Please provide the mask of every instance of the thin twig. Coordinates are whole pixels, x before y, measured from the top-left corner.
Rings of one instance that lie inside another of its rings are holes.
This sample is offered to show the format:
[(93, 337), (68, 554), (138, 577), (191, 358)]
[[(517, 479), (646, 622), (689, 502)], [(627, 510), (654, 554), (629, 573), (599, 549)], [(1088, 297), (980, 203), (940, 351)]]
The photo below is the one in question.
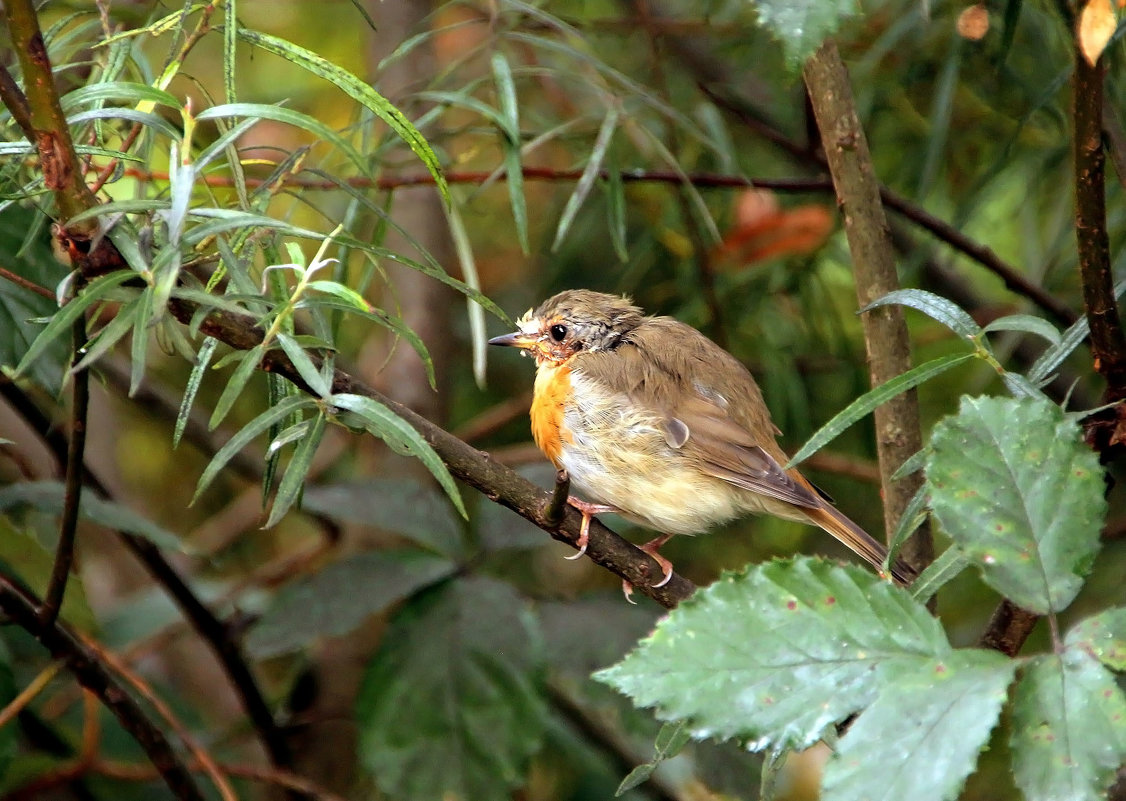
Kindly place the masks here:
[(564, 469), (559, 469), (556, 474), (552, 495), (543, 512), (544, 518), (549, 524), (558, 525), (562, 522), (565, 508), (569, 499), (570, 481), (569, 473)]
[(45, 688), (64, 666), (62, 662), (53, 662), (42, 671), (14, 698), (0, 711), (0, 730), (7, 725)]
[[(41, 612), (43, 626), (52, 626), (60, 612), (73, 563), (74, 550), (83, 484), (83, 470), (89, 400), (89, 371), (83, 369), (72, 372), (72, 404), (68, 448), (65, 466), (64, 498), (54, 561)], [(72, 324), (73, 364), (77, 365), (85, 355), (86, 337), (86, 320), (83, 314)]]
[(204, 797), (190, 774), (162, 732), (149, 718), (137, 702), (109, 671), (104, 663), (64, 625), (57, 621), (50, 625), (44, 625), (38, 613), (41, 601), (17, 587), (6, 576), (0, 575), (0, 609), (16, 624), (34, 636), (54, 658), (61, 659), (82, 686), (94, 693), (117, 718), (125, 730), (137, 741), (176, 798), (186, 801), (203, 801)]
[[(860, 125), (847, 72), (835, 44), (829, 39), (806, 63), (803, 74), (844, 218), (859, 303), (862, 307), (899, 287), (894, 251), (864, 131)], [(891, 476), (905, 460), (923, 447), (916, 394), (911, 390), (877, 408), (874, 413), (887, 538), (891, 537), (905, 508), (920, 487), (922, 479), (919, 473), (894, 482)], [(907, 371), (911, 365), (909, 338), (901, 307), (895, 306), (876, 309), (863, 316), (863, 327), (872, 386), (878, 386)], [(929, 529), (922, 528), (905, 545), (902, 554), (908, 563), (920, 570), (934, 558)]]
[(55, 302), (55, 295), (51, 290), (41, 286), (17, 274), (0, 266), (0, 277), (8, 281), (48, 299)]
[(8, 69), (0, 63), (0, 100), (10, 113), (25, 135), (31, 142), (35, 142), (35, 130), (31, 121), (31, 114), (27, 99)]
[[(287, 771), (233, 763), (224, 762), (217, 765), (225, 774), (273, 785), (302, 794), (314, 801), (347, 801), (342, 797), (302, 777)], [(130, 781), (146, 781), (153, 778), (153, 769), (147, 765), (139, 765), (110, 761), (98, 761), (91, 766), (91, 771), (107, 777)], [(202, 768), (198, 763), (188, 763), (189, 770), (197, 771)]]

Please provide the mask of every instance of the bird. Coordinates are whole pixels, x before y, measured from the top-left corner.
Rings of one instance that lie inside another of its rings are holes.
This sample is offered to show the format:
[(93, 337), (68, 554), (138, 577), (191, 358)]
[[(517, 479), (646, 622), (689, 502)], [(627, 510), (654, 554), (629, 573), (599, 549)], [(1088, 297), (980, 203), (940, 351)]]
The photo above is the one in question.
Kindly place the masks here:
[[(518, 318), (515, 331), (489, 340), (490, 345), (514, 347), (535, 360), (536, 372), (530, 418), (534, 442), (558, 470), (565, 471), (577, 493), (567, 500), (583, 514), (575, 559), (586, 553), (591, 516), (609, 511), (662, 534), (641, 546), (664, 570), (657, 588), (671, 580), (673, 565), (657, 551), (674, 535), (695, 534), (750, 513), (763, 513), (820, 527), (880, 570), (888, 550), (833, 505), (831, 501), (796, 469), (785, 469), (788, 458), (776, 440), (778, 434), (760, 390), (749, 370), (735, 357), (694, 328), (668, 316), (648, 316), (627, 297), (576, 288), (556, 294)], [(900, 559), (889, 566), (893, 579), (905, 585), (916, 572)]]

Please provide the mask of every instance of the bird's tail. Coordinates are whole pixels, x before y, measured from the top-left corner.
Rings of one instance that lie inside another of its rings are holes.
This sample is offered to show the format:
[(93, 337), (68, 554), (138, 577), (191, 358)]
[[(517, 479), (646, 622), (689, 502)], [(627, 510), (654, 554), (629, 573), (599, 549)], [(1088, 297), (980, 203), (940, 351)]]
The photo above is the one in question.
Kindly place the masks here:
[[(823, 529), (878, 569), (881, 569), (888, 552), (886, 547), (877, 541), (845, 515), (835, 508), (827, 504), (815, 509), (802, 509), (808, 516), (811, 522)], [(893, 578), (902, 585), (908, 584), (917, 577), (917, 572), (903, 560), (897, 558), (890, 567)]]

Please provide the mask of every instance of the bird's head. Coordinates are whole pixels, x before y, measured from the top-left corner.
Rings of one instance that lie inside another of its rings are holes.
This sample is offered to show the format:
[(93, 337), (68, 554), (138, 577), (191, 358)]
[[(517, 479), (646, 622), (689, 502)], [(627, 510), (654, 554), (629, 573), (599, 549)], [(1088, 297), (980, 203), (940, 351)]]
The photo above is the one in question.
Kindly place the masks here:
[(517, 322), (517, 331), (488, 340), (489, 344), (516, 347), (533, 357), (537, 364), (562, 364), (580, 351), (595, 352), (616, 347), (628, 333), (642, 321), (643, 313), (628, 298), (586, 290), (568, 290), (549, 298), (538, 307), (525, 313)]

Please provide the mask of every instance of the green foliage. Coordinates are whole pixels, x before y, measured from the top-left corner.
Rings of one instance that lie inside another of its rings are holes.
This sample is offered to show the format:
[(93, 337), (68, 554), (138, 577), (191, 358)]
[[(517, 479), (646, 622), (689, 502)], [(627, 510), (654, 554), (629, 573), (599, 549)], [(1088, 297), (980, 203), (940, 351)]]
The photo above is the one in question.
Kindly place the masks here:
[(528, 759), (537, 751), (544, 732), (545, 711), (534, 684), (542, 655), (534, 642), (531, 621), (524, 603), (508, 586), (481, 578), (446, 583), (413, 599), (397, 617), (367, 669), (355, 713), (361, 729), (359, 752), (361, 763), (371, 771), (381, 789), (391, 797), (408, 801), (439, 798), (501, 798), (523, 783)]
[(822, 42), (836, 31), (844, 20), (859, 13), (859, 8), (856, 0), (754, 0), (753, 4), (757, 12), (759, 24), (770, 31), (782, 44), (788, 65), (797, 72), (807, 58), (820, 46)]

